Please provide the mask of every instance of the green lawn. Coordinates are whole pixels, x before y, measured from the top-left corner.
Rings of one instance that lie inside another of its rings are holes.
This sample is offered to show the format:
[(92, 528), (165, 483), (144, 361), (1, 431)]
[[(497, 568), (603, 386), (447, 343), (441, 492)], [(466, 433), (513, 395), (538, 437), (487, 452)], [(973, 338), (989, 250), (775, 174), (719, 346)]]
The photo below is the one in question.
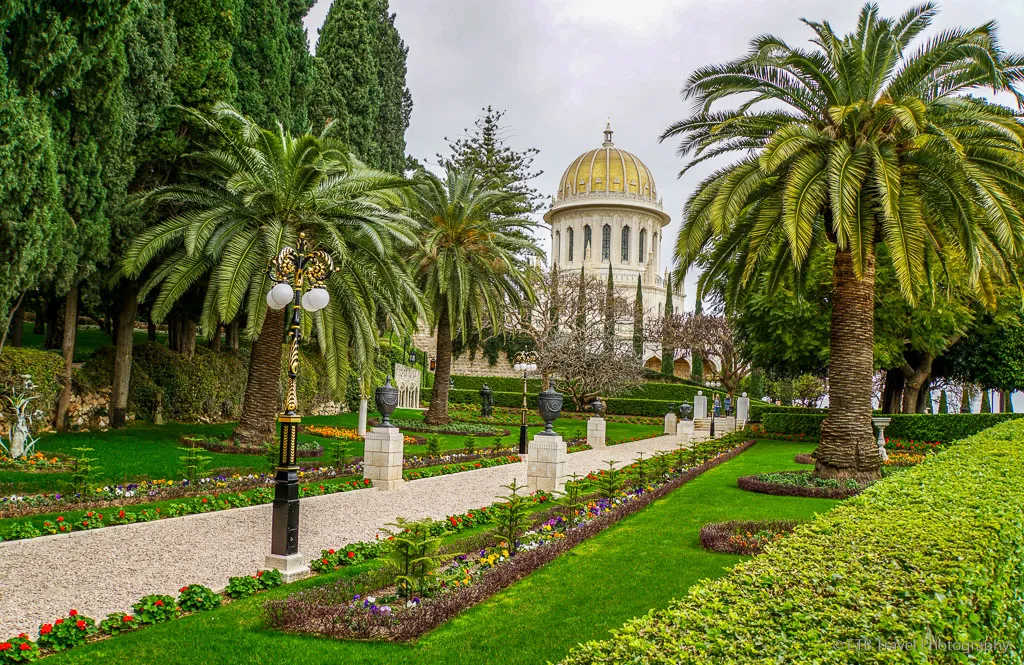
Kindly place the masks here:
[[(123, 483), (144, 478), (181, 478), (182, 472), (180, 438), (188, 433), (221, 438), (228, 436), (234, 427), (233, 423), (211, 425), (171, 423), (160, 425), (133, 421), (127, 428), (120, 430), (78, 432), (43, 435), (36, 448), (42, 452), (76, 455), (74, 448), (85, 447), (94, 449), (88, 455), (96, 459), (98, 470), (94, 482)], [(60, 491), (69, 479), (68, 473), (23, 473), (12, 471), (0, 471), (0, 494)], [(231, 469), (241, 471), (269, 471), (269, 465), (264, 456), (214, 453), (205, 452), (210, 458), (210, 470)], [(608, 423), (609, 442), (630, 438), (654, 436), (661, 432), (657, 426)], [(335, 416), (305, 417), (304, 423), (356, 429), (358, 417), (354, 412)], [(303, 465), (328, 464), (331, 453), (331, 439), (301, 435), (300, 440), (318, 440), (325, 448), (325, 457), (300, 460)], [(560, 418), (554, 426), (566, 435), (579, 431), (585, 435), (586, 421)], [(441, 448), (447, 450), (463, 447), (465, 436), (441, 435)], [(422, 411), (397, 410), (396, 417), (422, 420)], [(510, 435), (504, 438), (504, 446), (513, 446), (518, 440), (518, 428), (510, 428)], [(426, 451), (426, 445), (410, 445), (405, 448), (408, 455), (423, 455)], [(362, 456), (362, 443), (351, 442), (349, 455)], [(475, 437), (479, 446), (493, 447), (493, 437)], [(531, 427), (529, 431), (531, 437), (543, 428)]]
[(766, 471), (797, 468), (792, 456), (812, 449), (813, 443), (761, 442), (734, 460), (712, 470), (644, 510), (605, 531), (524, 580), (466, 612), (412, 645), (345, 642), (268, 631), (260, 614), (263, 601), (330, 578), (310, 580), (213, 611), (86, 646), (49, 658), (49, 663), (158, 662), (164, 664), (229, 663), (299, 665), (348, 663), (389, 665), (536, 664), (558, 660), (579, 642), (603, 637), (629, 619), (665, 605), (700, 579), (724, 575), (726, 568), (743, 557), (704, 552), (698, 541), (699, 526), (711, 521), (766, 518), (808, 519), (833, 507), (837, 501), (772, 496), (743, 492), (736, 487), (736, 477)]
[[(79, 326), (76, 335), (76, 343), (73, 362), (84, 362), (98, 348), (112, 344), (111, 337), (96, 326)], [(42, 350), (45, 338), (44, 336), (33, 333), (34, 324), (26, 321), (23, 325), (22, 347)], [(135, 331), (134, 336), (134, 343), (139, 344), (148, 341), (148, 335), (146, 331)], [(166, 344), (166, 332), (158, 332), (158, 341)], [(58, 348), (55, 353), (61, 353)]]

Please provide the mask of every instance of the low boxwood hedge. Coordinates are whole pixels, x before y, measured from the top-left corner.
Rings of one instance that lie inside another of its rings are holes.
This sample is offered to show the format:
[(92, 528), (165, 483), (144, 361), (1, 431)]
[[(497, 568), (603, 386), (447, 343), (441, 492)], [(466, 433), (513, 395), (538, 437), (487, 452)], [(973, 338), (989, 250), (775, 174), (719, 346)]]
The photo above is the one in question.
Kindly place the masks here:
[(631, 621), (606, 641), (585, 643), (562, 661), (563, 665), (591, 665), (617, 663), (785, 663), (833, 665), (852, 663), (958, 663), (962, 662), (1019, 663), (1024, 643), (1024, 504), (1018, 500), (1024, 491), (1024, 421), (1014, 420), (980, 433), (908, 470), (881, 481), (767, 549), (766, 553), (734, 567), (725, 578), (699, 583), (665, 609)]
[[(1024, 414), (1001, 413), (997, 414), (981, 413), (977, 414), (894, 414), (890, 416), (891, 420), (885, 431), (887, 437), (907, 440), (949, 443), (965, 438), (1005, 421), (1022, 417)], [(810, 438), (820, 437), (820, 426), (826, 415), (819, 414), (766, 413), (762, 418), (766, 433), (787, 434), (802, 434)]]
[(826, 414), (828, 409), (797, 406), (789, 406), (769, 404), (758, 400), (751, 400), (750, 407), (750, 414), (749, 418), (750, 422), (762, 422), (765, 415), (771, 413), (806, 414)]

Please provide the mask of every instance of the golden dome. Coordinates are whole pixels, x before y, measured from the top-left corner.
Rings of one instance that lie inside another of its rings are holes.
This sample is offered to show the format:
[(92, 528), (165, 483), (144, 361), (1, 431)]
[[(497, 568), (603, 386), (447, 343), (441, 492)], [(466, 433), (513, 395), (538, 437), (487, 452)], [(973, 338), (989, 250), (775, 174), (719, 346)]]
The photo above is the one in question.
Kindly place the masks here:
[(562, 176), (556, 195), (556, 201), (580, 195), (592, 195), (599, 196), (603, 193), (610, 193), (620, 195), (627, 194), (654, 203), (659, 202), (655, 182), (647, 166), (633, 154), (615, 147), (612, 141), (612, 130), (609, 121), (604, 132), (604, 141), (601, 148), (591, 150), (579, 156), (571, 163)]

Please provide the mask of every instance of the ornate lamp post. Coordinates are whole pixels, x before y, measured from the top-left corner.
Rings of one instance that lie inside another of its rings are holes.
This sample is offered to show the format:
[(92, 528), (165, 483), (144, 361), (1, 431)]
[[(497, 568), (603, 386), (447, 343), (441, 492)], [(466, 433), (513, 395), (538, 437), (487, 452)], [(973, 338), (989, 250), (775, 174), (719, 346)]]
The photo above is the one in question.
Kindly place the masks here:
[(535, 351), (520, 351), (515, 355), (513, 368), (514, 370), (523, 372), (523, 397), (521, 415), (521, 422), (519, 442), (519, 454), (522, 455), (526, 454), (527, 446), (527, 416), (528, 412), (527, 401), (527, 378), (528, 372), (533, 372), (537, 370), (537, 366), (536, 362), (538, 357)]
[(267, 294), (267, 305), (276, 310), (292, 305), (290, 328), (291, 344), (288, 362), (288, 386), (284, 401), (284, 410), (277, 419), (280, 425), (279, 458), (275, 476), (275, 491), (272, 513), (272, 534), (271, 553), (267, 558), (267, 566), (281, 570), (286, 581), (305, 576), (309, 572), (298, 552), (299, 504), (298, 469), (296, 458), (297, 438), (301, 417), (298, 413), (296, 378), (299, 365), (299, 348), (303, 311), (317, 312), (329, 304), (329, 293), (324, 287), (325, 280), (335, 270), (331, 256), (323, 250), (308, 251), (304, 232), (300, 233), (296, 248), (284, 247), (268, 267), (268, 276), (276, 283)]

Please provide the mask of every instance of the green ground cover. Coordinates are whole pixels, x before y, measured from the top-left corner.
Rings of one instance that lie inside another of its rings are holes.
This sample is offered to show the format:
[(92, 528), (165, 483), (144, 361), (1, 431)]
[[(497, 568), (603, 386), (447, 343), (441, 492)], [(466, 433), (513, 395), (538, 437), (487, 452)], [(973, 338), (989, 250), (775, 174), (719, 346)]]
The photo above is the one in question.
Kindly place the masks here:
[[(737, 458), (701, 476), (655, 504), (612, 527), (523, 580), (463, 614), (412, 645), (344, 642), (274, 632), (266, 629), (261, 610), (263, 601), (333, 579), (321, 576), (219, 609), (86, 646), (48, 658), (48, 663), (137, 662), (185, 663), (378, 664), (456, 664), (471, 663), (534, 664), (558, 660), (580, 641), (603, 638), (628, 619), (665, 606), (699, 579), (721, 577), (728, 566), (746, 557), (709, 553), (699, 546), (699, 528), (707, 522), (735, 519), (808, 519), (835, 506), (837, 501), (753, 494), (737, 489), (736, 480), (739, 476), (797, 467), (793, 455), (812, 450), (812, 444), (763, 441)], [(354, 574), (362, 568), (354, 567), (333, 575)]]
[[(84, 362), (97, 349), (103, 346), (109, 346), (112, 342), (110, 336), (96, 326), (79, 326), (76, 336), (76, 343), (73, 362)], [(24, 322), (23, 327), (22, 347), (43, 350), (45, 336), (33, 333), (34, 324), (30, 322)], [(146, 331), (134, 331), (134, 343), (139, 344), (148, 341), (148, 335)], [(166, 343), (166, 332), (158, 332), (157, 339), (162, 343)]]
[[(187, 434), (215, 437), (227, 437), (234, 427), (233, 423), (211, 425), (171, 423), (160, 425), (138, 422), (120, 430), (75, 432), (43, 435), (37, 445), (39, 451), (48, 454), (76, 455), (75, 447), (88, 447), (94, 450), (87, 455), (96, 459), (97, 473), (91, 482), (122, 483), (143, 479), (179, 479), (182, 473), (180, 438)], [(5, 470), (0, 472), (0, 494), (59, 491), (70, 479), (68, 473), (27, 473)], [(239, 472), (257, 472), (269, 470), (269, 464), (263, 456), (204, 452), (210, 458), (209, 469), (214, 470), (230, 469)], [(658, 426), (608, 423), (609, 443), (654, 436), (661, 432)], [(354, 429), (357, 425), (357, 414), (349, 413), (336, 416), (305, 417), (303, 423)], [(324, 457), (299, 460), (302, 465), (327, 465), (330, 459), (332, 439), (304, 435), (299, 440), (316, 441), (326, 448)], [(586, 421), (559, 419), (554, 426), (565, 435), (585, 434)], [(442, 451), (463, 448), (465, 435), (440, 435)], [(518, 428), (510, 428), (511, 435), (504, 437), (504, 446), (510, 449), (518, 442)], [(422, 412), (410, 410), (397, 410), (397, 417), (422, 420)], [(406, 446), (406, 455), (425, 455), (426, 444)], [(362, 442), (350, 442), (348, 453), (352, 456), (362, 456)], [(493, 447), (493, 437), (476, 437), (477, 446)], [(542, 427), (531, 427), (528, 432), (532, 438)]]

